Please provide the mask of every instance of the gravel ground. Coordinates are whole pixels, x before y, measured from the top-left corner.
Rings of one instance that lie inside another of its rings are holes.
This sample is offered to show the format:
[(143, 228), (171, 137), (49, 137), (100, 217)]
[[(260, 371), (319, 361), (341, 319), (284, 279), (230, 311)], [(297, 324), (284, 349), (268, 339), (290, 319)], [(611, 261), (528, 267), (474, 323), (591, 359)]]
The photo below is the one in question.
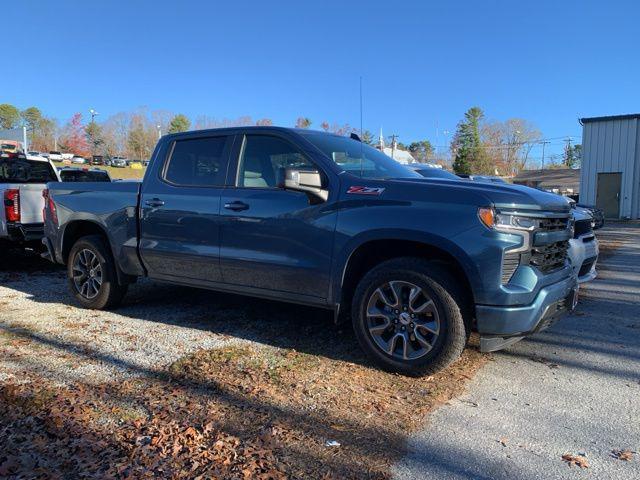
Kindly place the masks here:
[[(86, 310), (77, 307), (68, 294), (63, 270), (52, 267), (36, 257), (19, 256), (4, 260), (0, 273), (0, 380), (27, 381), (32, 373), (50, 378), (54, 384), (80, 380), (91, 383), (97, 383), (160, 370), (185, 355), (200, 349), (214, 348), (235, 341), (225, 334), (211, 331), (211, 323), (217, 320), (230, 321), (238, 312), (231, 308), (212, 308), (217, 294), (143, 281), (131, 287), (124, 306), (112, 312)], [(82, 355), (88, 347), (92, 349), (92, 356)]]
[[(621, 461), (612, 455), (612, 450), (640, 451), (640, 420), (638, 416), (640, 400), (640, 227), (636, 224), (615, 224), (598, 234), (605, 247), (612, 245), (618, 247), (599, 261), (599, 278), (581, 288), (582, 297), (576, 313), (560, 321), (550, 329), (494, 355), (494, 360), (485, 367), (468, 386), (468, 393), (437, 411), (423, 430), (411, 437), (409, 455), (394, 470), (397, 479), (561, 479), (587, 478), (631, 480), (640, 478), (640, 458), (637, 452), (631, 461)], [(591, 466), (585, 469), (562, 462), (562, 455), (568, 454), (584, 454)]]

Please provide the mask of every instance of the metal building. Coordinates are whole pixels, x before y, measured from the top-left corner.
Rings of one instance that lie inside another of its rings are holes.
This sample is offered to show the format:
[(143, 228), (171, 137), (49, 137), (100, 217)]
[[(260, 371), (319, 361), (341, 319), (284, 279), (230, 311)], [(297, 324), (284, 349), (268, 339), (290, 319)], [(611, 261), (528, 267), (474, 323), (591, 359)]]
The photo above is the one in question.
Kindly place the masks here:
[(640, 113), (614, 116), (583, 118), (579, 121), (583, 125), (580, 203), (594, 205), (604, 210), (606, 218), (627, 218), (638, 219), (640, 215)]

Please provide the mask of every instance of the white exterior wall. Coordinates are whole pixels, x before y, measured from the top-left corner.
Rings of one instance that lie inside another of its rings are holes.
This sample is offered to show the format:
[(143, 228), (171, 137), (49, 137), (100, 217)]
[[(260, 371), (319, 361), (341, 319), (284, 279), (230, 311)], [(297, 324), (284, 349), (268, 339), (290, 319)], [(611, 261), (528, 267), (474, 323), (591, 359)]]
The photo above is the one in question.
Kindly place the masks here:
[(637, 219), (640, 215), (640, 118), (627, 118), (617, 119), (613, 118), (591, 121), (586, 120), (583, 125), (583, 134), (582, 139), (583, 153), (581, 169), (581, 179), (580, 202), (586, 204), (595, 205), (596, 201), (598, 173), (622, 173), (620, 200), (620, 216)]

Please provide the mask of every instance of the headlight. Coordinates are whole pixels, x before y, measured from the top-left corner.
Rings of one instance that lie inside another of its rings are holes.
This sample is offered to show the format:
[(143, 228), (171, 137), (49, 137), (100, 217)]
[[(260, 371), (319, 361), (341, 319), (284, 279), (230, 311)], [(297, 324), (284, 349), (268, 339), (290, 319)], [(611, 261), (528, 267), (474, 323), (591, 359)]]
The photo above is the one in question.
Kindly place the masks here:
[(513, 214), (498, 213), (492, 208), (483, 207), (478, 210), (478, 216), (482, 223), (489, 228), (501, 230), (532, 230), (538, 226), (538, 220), (534, 218), (521, 216)]

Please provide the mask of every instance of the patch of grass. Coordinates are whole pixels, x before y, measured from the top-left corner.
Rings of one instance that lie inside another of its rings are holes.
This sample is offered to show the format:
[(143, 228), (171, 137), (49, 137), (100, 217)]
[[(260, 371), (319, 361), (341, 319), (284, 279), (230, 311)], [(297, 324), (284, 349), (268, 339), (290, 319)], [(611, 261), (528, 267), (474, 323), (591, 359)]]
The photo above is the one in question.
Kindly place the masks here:
[(113, 167), (107, 166), (99, 166), (95, 168), (103, 169), (109, 172), (112, 179), (142, 179), (147, 168), (135, 169), (130, 167), (120, 168)]

